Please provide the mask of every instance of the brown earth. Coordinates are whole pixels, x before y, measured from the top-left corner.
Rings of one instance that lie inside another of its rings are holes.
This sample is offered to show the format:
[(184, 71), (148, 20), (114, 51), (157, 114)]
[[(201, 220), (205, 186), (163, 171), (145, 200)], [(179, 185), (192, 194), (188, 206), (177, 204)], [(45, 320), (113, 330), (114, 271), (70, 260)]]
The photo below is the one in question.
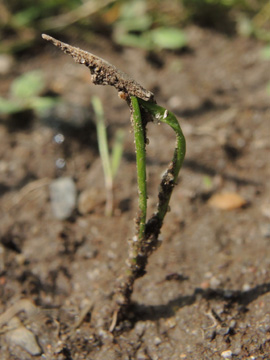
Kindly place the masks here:
[[(20, 299), (30, 299), (40, 311), (34, 316), (24, 311), (17, 315), (37, 339), (43, 353), (35, 356), (16, 344), (6, 323), (1, 324), (0, 349), (2, 359), (57, 359), (61, 360), (100, 359), (172, 360), (181, 359), (270, 359), (270, 232), (269, 129), (270, 109), (267, 89), (270, 79), (269, 63), (260, 56), (263, 44), (252, 39), (234, 38), (191, 26), (187, 31), (189, 38), (189, 48), (178, 53), (164, 52), (150, 55), (141, 50), (116, 48), (104, 38), (97, 38), (92, 45), (75, 44), (106, 59), (131, 75), (148, 89), (155, 93), (158, 103), (174, 112), (178, 116), (187, 141), (187, 156), (162, 231), (163, 244), (150, 259), (146, 275), (136, 282), (129, 318), (112, 334), (102, 327), (117, 279), (123, 270), (128, 251), (128, 240), (132, 238), (137, 207), (137, 192), (134, 147), (127, 106), (112, 88), (91, 85), (89, 71), (45, 42), (31, 59), (26, 57), (17, 65), (15, 73), (5, 77), (0, 89), (1, 94), (5, 93), (13, 76), (38, 67), (46, 72), (48, 91), (59, 93), (65, 100), (58, 110), (31, 122), (29, 113), (21, 114), (19, 119), (2, 120), (0, 124), (0, 208), (1, 234), (0, 257), (0, 314), (16, 305), (21, 310), (26, 310)], [(100, 95), (106, 112), (110, 141), (118, 127), (126, 131), (123, 159), (114, 185), (115, 215), (110, 218), (104, 216), (104, 183), (90, 104), (92, 95)], [(149, 215), (154, 212), (160, 176), (171, 159), (174, 146), (174, 134), (167, 126), (150, 124), (148, 134), (150, 143), (147, 149), (148, 161)], [(52, 213), (48, 186), (54, 178), (70, 175), (75, 181), (78, 193), (91, 189), (92, 211), (82, 216), (76, 208), (68, 221), (57, 220)], [(208, 200), (212, 195), (221, 192), (237, 193), (246, 203), (229, 211), (209, 206)], [(53, 139), (58, 132), (64, 134), (65, 141), (58, 145)], [(54, 165), (59, 157), (65, 159), (66, 165), (62, 170)]]

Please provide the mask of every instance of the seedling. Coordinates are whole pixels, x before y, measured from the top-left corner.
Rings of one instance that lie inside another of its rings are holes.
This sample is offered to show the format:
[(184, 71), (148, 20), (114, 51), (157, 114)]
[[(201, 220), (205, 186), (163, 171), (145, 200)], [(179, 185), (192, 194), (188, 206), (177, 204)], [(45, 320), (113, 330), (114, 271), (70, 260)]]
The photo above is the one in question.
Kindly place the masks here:
[(107, 139), (106, 127), (103, 109), (102, 104), (100, 100), (96, 95), (92, 99), (92, 105), (95, 113), (96, 121), (98, 143), (99, 151), (102, 163), (105, 181), (106, 193), (106, 197), (105, 216), (111, 216), (113, 212), (113, 181), (117, 173), (121, 160), (122, 156), (124, 136), (124, 133), (120, 128), (116, 133), (112, 148), (112, 153), (110, 157), (108, 142)]
[[(134, 80), (104, 60), (92, 54), (64, 43), (44, 34), (42, 37), (52, 43), (66, 53), (71, 55), (76, 62), (86, 65), (90, 69), (92, 82), (101, 85), (110, 85), (116, 88), (120, 97), (126, 101), (131, 111), (131, 122), (134, 129), (135, 146), (137, 170), (139, 210), (136, 220), (136, 231), (135, 235), (130, 243), (130, 249), (127, 264), (128, 268), (124, 276), (122, 276), (114, 295), (114, 310), (110, 330), (113, 331), (117, 322), (125, 316), (129, 307), (134, 284), (135, 280), (144, 275), (149, 256), (160, 245), (159, 236), (164, 219), (169, 207), (169, 203), (172, 192), (177, 182), (178, 175), (185, 156), (185, 139), (178, 121), (173, 113), (156, 104), (153, 93), (145, 89)], [(176, 135), (176, 144), (172, 160), (162, 177), (159, 190), (157, 211), (146, 222), (147, 210), (146, 165), (146, 153), (145, 149), (147, 141), (146, 136), (146, 124), (151, 121), (158, 121), (169, 125), (174, 131)]]

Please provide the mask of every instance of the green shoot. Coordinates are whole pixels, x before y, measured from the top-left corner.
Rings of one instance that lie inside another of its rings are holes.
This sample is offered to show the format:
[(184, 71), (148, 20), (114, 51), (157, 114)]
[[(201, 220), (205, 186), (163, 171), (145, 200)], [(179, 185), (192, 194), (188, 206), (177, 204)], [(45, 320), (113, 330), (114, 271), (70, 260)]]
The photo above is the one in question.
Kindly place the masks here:
[[(149, 258), (152, 253), (160, 244), (158, 237), (163, 223), (164, 218), (169, 208), (169, 203), (173, 189), (177, 182), (178, 175), (185, 156), (186, 146), (185, 139), (180, 126), (174, 114), (150, 101), (145, 101), (134, 96), (130, 96), (131, 103), (132, 121), (134, 132), (136, 155), (139, 202), (139, 214), (137, 217), (137, 230), (136, 235), (131, 243), (129, 257), (127, 262), (128, 268), (126, 275), (121, 282), (116, 293), (116, 301), (117, 307), (113, 318), (118, 317), (119, 320), (123, 315), (124, 317), (130, 303), (134, 284), (136, 280), (145, 274), (145, 269)], [(146, 112), (154, 119), (167, 124), (173, 129), (176, 135), (176, 144), (172, 160), (161, 181), (158, 197), (159, 199), (157, 211), (146, 223), (147, 197), (146, 178), (145, 128), (145, 126), (150, 117), (146, 116)], [(114, 328), (117, 320), (113, 320), (110, 327), (111, 332)]]
[[(131, 111), (131, 120), (134, 132), (137, 171), (138, 193), (139, 211), (136, 221), (137, 226), (135, 235), (130, 243), (130, 250), (127, 262), (128, 268), (125, 276), (121, 276), (114, 295), (115, 305), (113, 320), (109, 329), (113, 331), (119, 319), (125, 317), (131, 298), (135, 281), (146, 273), (145, 269), (150, 256), (160, 243), (158, 239), (165, 215), (168, 211), (170, 198), (176, 183), (185, 156), (186, 146), (185, 139), (180, 126), (174, 114), (155, 103), (154, 94), (144, 88), (134, 80), (126, 75), (115, 67), (97, 56), (43, 34), (43, 38), (51, 42), (65, 52), (71, 55), (75, 61), (85, 65), (90, 69), (92, 82), (99, 85), (109, 85), (115, 87), (129, 106)], [(176, 135), (176, 144), (172, 160), (162, 178), (158, 196), (159, 200), (156, 213), (146, 222), (147, 206), (146, 165), (146, 125), (152, 119), (168, 124), (174, 131)], [(112, 214), (113, 204), (113, 178), (121, 157), (121, 148), (116, 148), (111, 152), (117, 159), (110, 159), (103, 109), (99, 99), (95, 96), (92, 101), (97, 121), (97, 132), (99, 148), (104, 172), (107, 194), (106, 215)]]
[(135, 96), (131, 96), (131, 102), (133, 109), (133, 121), (135, 144), (136, 153), (137, 173), (138, 190), (139, 202), (139, 213), (137, 222), (139, 227), (137, 232), (138, 234), (138, 241), (140, 241), (144, 238), (145, 234), (145, 226), (147, 207), (147, 199), (146, 176), (146, 165), (145, 142), (145, 137), (138, 100)]
[(106, 194), (105, 216), (112, 216), (113, 212), (113, 180), (117, 173), (120, 163), (122, 156), (124, 135), (123, 137), (123, 131), (121, 131), (116, 133), (115, 139), (112, 151), (112, 156), (110, 157), (106, 128), (104, 113), (101, 101), (97, 96), (92, 96), (92, 105), (95, 113), (96, 121), (97, 135), (99, 151), (101, 159), (104, 174)]
[(159, 121), (169, 125), (174, 131), (176, 135), (176, 145), (173, 157), (171, 164), (172, 164), (164, 174), (161, 183), (159, 198), (158, 208), (156, 216), (160, 220), (161, 224), (168, 210), (169, 203), (172, 191), (177, 182), (177, 178), (183, 162), (185, 156), (186, 148), (185, 138), (182, 132), (181, 128), (177, 119), (173, 113), (156, 104), (139, 99), (139, 102), (143, 108), (149, 112), (153, 118)]

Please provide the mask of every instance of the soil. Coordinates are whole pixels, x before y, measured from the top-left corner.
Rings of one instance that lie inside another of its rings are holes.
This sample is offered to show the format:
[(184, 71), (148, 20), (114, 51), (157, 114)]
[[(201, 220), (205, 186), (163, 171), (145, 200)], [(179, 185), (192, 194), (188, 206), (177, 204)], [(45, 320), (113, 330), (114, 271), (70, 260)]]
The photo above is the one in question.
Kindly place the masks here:
[[(179, 52), (164, 51), (150, 54), (138, 49), (120, 49), (100, 35), (92, 44), (72, 43), (104, 58), (132, 76), (147, 89), (153, 92), (159, 104), (173, 111), (178, 117), (187, 141), (187, 155), (162, 230), (162, 245), (150, 258), (146, 275), (136, 282), (132, 299), (133, 303), (126, 320), (111, 333), (103, 325), (118, 278), (123, 273), (128, 252), (128, 242), (134, 234), (134, 220), (137, 210), (136, 171), (133, 136), (129, 120), (129, 109), (113, 88), (91, 85), (88, 70), (45, 42), (30, 55), (25, 54), (10, 74), (4, 76), (0, 88), (1, 95), (5, 94), (13, 78), (27, 70), (42, 69), (46, 74), (47, 92), (60, 94), (63, 100), (60, 106), (38, 119), (28, 112), (0, 121), (0, 210), (1, 234), (0, 257), (0, 314), (17, 306), (22, 329), (35, 335), (40, 351), (28, 350), (7, 334), (15, 333), (5, 323), (1, 325), (0, 347), (1, 359), (113, 360), (204, 359), (270, 359), (270, 205), (269, 126), (270, 112), (268, 86), (270, 80), (269, 63), (260, 54), (265, 45), (253, 39), (233, 37), (192, 26), (187, 29), (189, 48)], [(104, 217), (105, 199), (104, 177), (98, 151), (94, 121), (89, 99), (97, 94), (104, 104), (110, 144), (118, 127), (125, 130), (124, 154), (114, 185), (114, 216)], [(175, 139), (172, 131), (164, 125), (149, 124), (147, 153), (148, 161), (149, 217), (155, 208), (160, 177), (172, 157)], [(54, 179), (67, 176), (74, 179), (78, 194), (91, 190), (89, 212), (81, 214), (76, 208), (67, 220), (58, 220), (52, 213), (49, 186)], [(245, 206), (233, 206), (229, 211), (211, 206), (208, 201), (215, 193), (236, 193), (245, 202)], [(30, 301), (38, 311), (32, 316), (25, 307)], [(66, 139), (61, 145), (53, 140), (60, 132)]]

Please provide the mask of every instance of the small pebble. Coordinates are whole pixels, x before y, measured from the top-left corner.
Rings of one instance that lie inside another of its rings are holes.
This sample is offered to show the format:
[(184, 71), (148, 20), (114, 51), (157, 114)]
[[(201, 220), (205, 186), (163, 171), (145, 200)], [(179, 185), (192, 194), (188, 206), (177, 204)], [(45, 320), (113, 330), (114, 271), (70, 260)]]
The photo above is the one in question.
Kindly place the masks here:
[(50, 193), (51, 205), (53, 214), (57, 219), (62, 220), (67, 219), (72, 213), (75, 207), (76, 203), (76, 187), (74, 182), (72, 178), (68, 177), (62, 177), (53, 181), (50, 185)]
[(11, 343), (20, 346), (33, 356), (40, 355), (42, 351), (36, 340), (36, 339), (33, 333), (25, 327), (24, 326), (17, 317), (13, 317), (8, 323), (8, 325), (12, 330), (11, 330), (6, 333), (6, 339)]
[(225, 192), (223, 193), (219, 193), (215, 194), (209, 199), (208, 203), (211, 207), (216, 208), (223, 210), (232, 210), (237, 209), (242, 207), (246, 204), (246, 200), (243, 197), (236, 193)]
[(230, 350), (225, 350), (227, 351), (223, 351), (221, 354), (221, 356), (225, 359), (231, 359), (232, 357), (232, 351)]
[(154, 340), (154, 344), (157, 346), (161, 344), (162, 342), (162, 341), (159, 337), (155, 337)]
[(144, 351), (145, 350), (139, 350), (136, 357), (136, 360), (149, 360), (148, 354), (147, 356)]
[(12, 56), (7, 54), (1, 54), (0, 57), (0, 74), (3, 75), (8, 74), (12, 69), (14, 65), (14, 60)]
[(139, 322), (141, 321), (137, 322), (134, 329), (137, 336), (140, 337), (142, 336), (145, 331), (146, 327), (146, 324), (143, 322)]
[(234, 329), (236, 326), (236, 321), (233, 319), (232, 319), (229, 324), (230, 329)]
[(245, 292), (249, 291), (251, 288), (251, 286), (247, 283), (246, 283), (242, 286), (242, 290)]
[(210, 279), (210, 287), (214, 289), (218, 288), (221, 284), (221, 281), (214, 276)]

